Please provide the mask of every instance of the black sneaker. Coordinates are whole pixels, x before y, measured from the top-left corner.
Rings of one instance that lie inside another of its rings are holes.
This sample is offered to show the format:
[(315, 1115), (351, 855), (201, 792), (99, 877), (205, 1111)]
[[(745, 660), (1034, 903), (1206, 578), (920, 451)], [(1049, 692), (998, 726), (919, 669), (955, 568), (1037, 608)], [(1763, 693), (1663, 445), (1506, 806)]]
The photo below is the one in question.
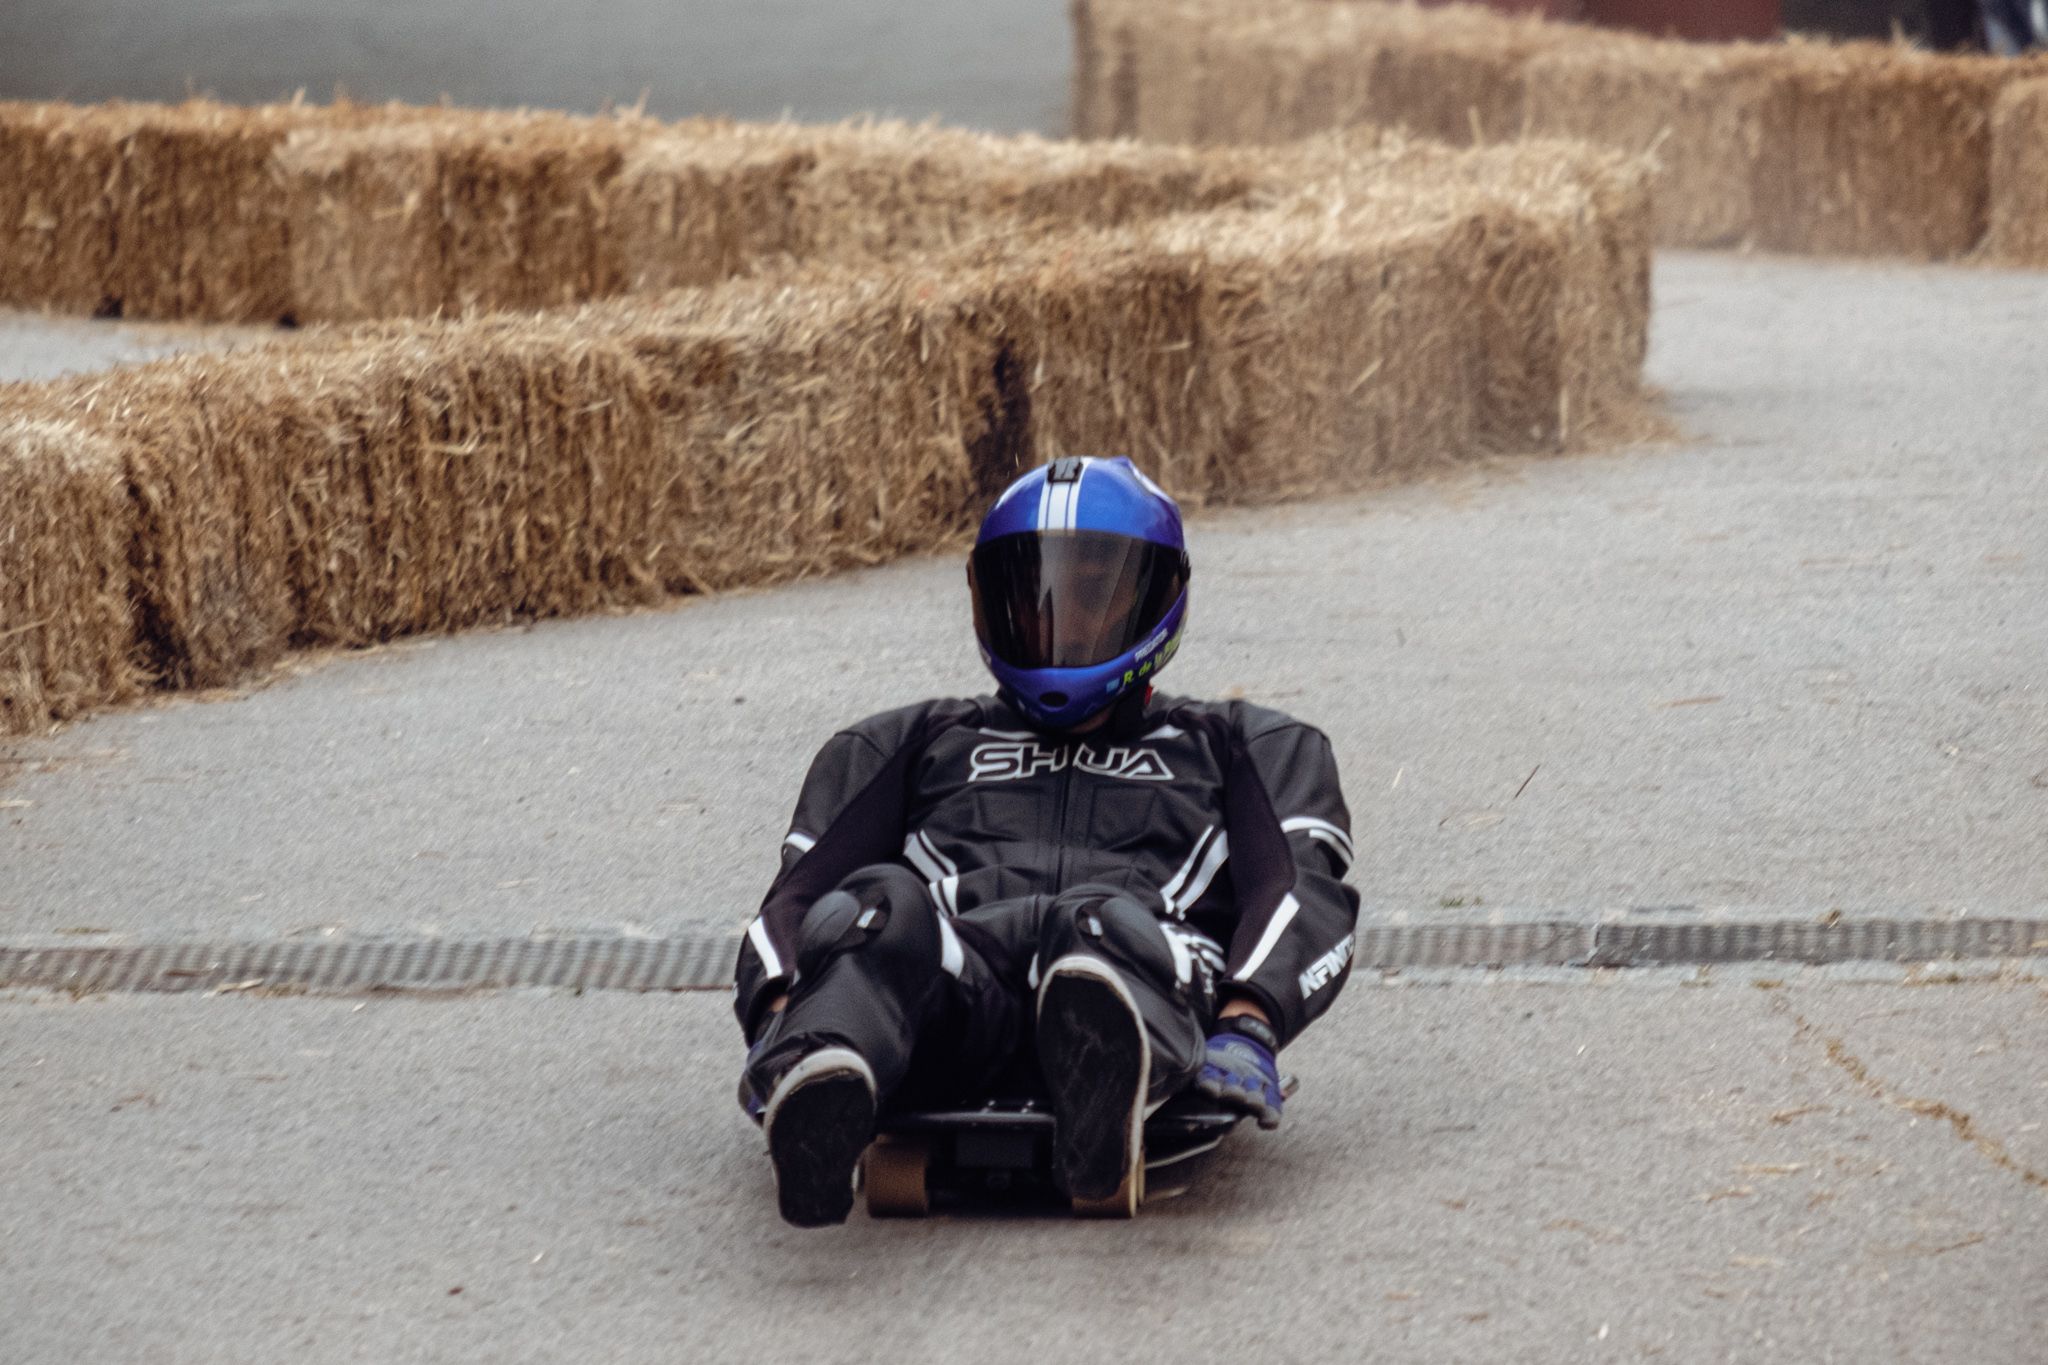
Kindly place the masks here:
[(1060, 958), (1045, 973), (1038, 997), (1036, 1035), (1038, 1056), (1056, 1118), (1055, 1166), (1062, 1185), (1073, 1199), (1102, 1200), (1116, 1194), (1141, 1158), (1143, 1125), (1149, 1080), (1149, 1044), (1135, 1000), (1112, 967), (1097, 958), (1078, 954)]
[(864, 1059), (849, 1049), (834, 1046), (804, 1056), (778, 1081), (766, 1105), (763, 1122), (777, 1182), (780, 1211), (786, 1221), (802, 1228), (844, 1223), (853, 1205), (855, 1168), (873, 1135), (877, 1108), (876, 1087), (872, 1071)]

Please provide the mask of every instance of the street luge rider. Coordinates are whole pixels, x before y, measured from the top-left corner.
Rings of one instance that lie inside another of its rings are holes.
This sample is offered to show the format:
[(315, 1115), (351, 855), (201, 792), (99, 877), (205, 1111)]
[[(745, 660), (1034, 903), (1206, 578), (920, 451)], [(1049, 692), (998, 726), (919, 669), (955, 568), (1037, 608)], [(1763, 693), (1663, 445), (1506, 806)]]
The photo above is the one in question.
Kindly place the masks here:
[(739, 951), (736, 1009), (749, 1043), (740, 1098), (765, 1125), (783, 1218), (802, 1227), (843, 1222), (853, 1202), (853, 1173), (884, 1105), (977, 1105), (1023, 1052), (1034, 1056), (1056, 1119), (1056, 1179), (1076, 1199), (1110, 1197), (1138, 1158), (1145, 1115), (1191, 1085), (1275, 1128), (1283, 1105), (1275, 1055), (1330, 1005), (1347, 979), (1359, 896), (1340, 880), (1354, 857), (1347, 812), (1327, 737), (1290, 716), (1242, 702), (1210, 703), (1154, 695), (1151, 683), (1178, 648), (1188, 607), (1189, 566), (1177, 504), (1126, 459), (1072, 458), (1029, 471), (1001, 496), (984, 519), (967, 569), (982, 656), (999, 684), (995, 697), (932, 700), (874, 716), (834, 735), (811, 764), (782, 853), (782, 867)]

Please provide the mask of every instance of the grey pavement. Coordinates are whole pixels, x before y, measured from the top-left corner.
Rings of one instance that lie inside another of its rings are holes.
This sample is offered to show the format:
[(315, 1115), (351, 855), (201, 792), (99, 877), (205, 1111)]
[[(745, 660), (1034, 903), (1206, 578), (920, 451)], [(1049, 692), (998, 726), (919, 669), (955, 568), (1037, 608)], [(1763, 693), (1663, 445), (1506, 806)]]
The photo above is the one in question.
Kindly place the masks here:
[(134, 322), (86, 319), (0, 309), (0, 381), (42, 381), (68, 375), (93, 372), (119, 365), (139, 363), (178, 351), (224, 348), (278, 338), (277, 329), (237, 325)]
[[(2048, 996), (2037, 970), (1436, 972), (1362, 980), (1287, 1056), (1305, 1085), (1278, 1135), (1237, 1134), (1194, 1190), (1123, 1225), (973, 1215), (800, 1234), (778, 1224), (758, 1139), (731, 1107), (737, 1041), (723, 995), (511, 992), (441, 998), (0, 993), (0, 1360), (817, 1360), (1304, 1360), (2037, 1361), (2048, 1312)], [(1199, 517), (1195, 629), (1170, 681), (1201, 694), (1240, 689), (1326, 725), (1342, 761), (1363, 853), (1355, 876), (1377, 918), (2032, 914), (2048, 905), (2044, 477), (2038, 442), (2046, 277), (1685, 257), (1661, 260), (1654, 372), (1697, 442), (1590, 458), (1505, 461), (1342, 502)], [(953, 556), (811, 584), (307, 661), (250, 695), (121, 711), (0, 753), (0, 940), (87, 943), (184, 935), (731, 929), (758, 897), (807, 755), (838, 721), (921, 693), (978, 687)]]
[[(1589, 458), (1504, 461), (1341, 502), (1209, 514), (1194, 522), (1195, 598), (1189, 642), (1166, 681), (1199, 696), (1241, 692), (1321, 723), (1336, 741), (1362, 854), (1354, 875), (1374, 916), (2024, 914), (2048, 911), (2048, 468), (2040, 449), (2048, 276), (1700, 257), (1661, 259), (1652, 371), (1697, 442)], [(300, 665), (289, 678), (237, 701), (180, 701), (105, 717), (0, 751), (0, 939), (126, 935), (687, 930), (740, 924), (759, 897), (808, 757), (837, 724), (930, 693), (979, 689), (958, 559), (949, 555), (786, 589), (682, 602), (664, 610), (404, 644)]]
[(1280, 1132), (1235, 1134), (1194, 1189), (1124, 1225), (971, 1215), (800, 1233), (778, 1224), (759, 1142), (729, 1100), (733, 1048), (719, 997), (502, 995), (450, 1001), (213, 998), (0, 1001), (0, 1360), (336, 1360), (1303, 1361), (2037, 1362), (2048, 1311), (2048, 1088), (2048, 993), (2038, 985), (1635, 987), (1625, 975), (1597, 984), (1381, 988), (1362, 982), (1288, 1056), (1307, 1079)]
[(242, 103), (287, 98), (297, 89), (324, 100), (340, 85), (359, 99), (432, 102), (444, 95), (465, 106), (531, 106), (584, 111), (642, 101), (656, 115), (727, 114), (738, 118), (827, 120), (874, 112), (1003, 131), (1064, 132), (1070, 55), (1065, 0), (669, 0), (599, 0), (569, 6), (550, 0), (415, 0), (402, 4), (342, 0), (12, 0), (0, 10), (0, 98), (174, 100), (199, 91)]

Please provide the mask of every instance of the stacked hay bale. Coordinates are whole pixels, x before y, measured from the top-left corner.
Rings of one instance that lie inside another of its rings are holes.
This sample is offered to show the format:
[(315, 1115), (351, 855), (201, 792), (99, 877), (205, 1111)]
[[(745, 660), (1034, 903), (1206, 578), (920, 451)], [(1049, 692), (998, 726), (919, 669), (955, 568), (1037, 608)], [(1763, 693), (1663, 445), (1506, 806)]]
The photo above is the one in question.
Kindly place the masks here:
[(609, 222), (610, 187), (638, 143), (657, 134), (662, 125), (634, 115), (583, 118), (555, 113), (424, 111), (418, 119), (364, 128), (338, 124), (300, 129), (277, 150), (273, 168), (288, 244), (290, 290), (299, 320), (346, 320), (497, 308), (539, 310), (621, 291), (626, 275)]
[(1292, 0), (1247, 7), (1224, 0), (1075, 0), (1077, 55), (1077, 132), (1086, 137), (1128, 133), (1188, 142), (1278, 141), (1352, 123), (1402, 128), (1454, 142), (1508, 140), (1526, 132), (1586, 139), (1628, 153), (1654, 152), (1660, 163), (1658, 240), (1681, 245), (1752, 243), (1780, 250), (1948, 258), (1973, 249), (1987, 228), (1991, 108), (2002, 88), (2043, 67), (1983, 58), (1940, 56), (1876, 44), (1695, 45), (1657, 41), (1463, 7)]
[(821, 127), (695, 122), (658, 129), (642, 120), (473, 115), (412, 126), (298, 133), (278, 155), (299, 317), (344, 320), (495, 309), (537, 309), (614, 295), (709, 284), (790, 259), (849, 262), (961, 245), (983, 236), (1113, 223), (1242, 197), (1246, 184), (1219, 182), (1197, 157), (1165, 148), (1084, 149), (1030, 138), (1008, 139), (890, 122)]
[(329, 108), (292, 104), (244, 108), (197, 99), (176, 106), (114, 103), (102, 106), (0, 103), (0, 303), (115, 316), (271, 322), (291, 312), (285, 219), (270, 182), (270, 155), (295, 130), (311, 126), (362, 126), (414, 117), (414, 111), (341, 105)]
[(653, 292), (719, 282), (799, 250), (794, 213), (799, 184), (816, 166), (816, 150), (786, 125), (730, 125), (706, 136), (680, 129), (642, 142), (628, 157), (607, 199), (625, 287), (630, 292)]
[(1243, 200), (1258, 180), (1252, 174), (1218, 170), (1215, 163), (1183, 148), (1121, 144), (1086, 146), (1030, 136), (1000, 137), (897, 123), (861, 123), (812, 132), (816, 166), (800, 183), (793, 211), (798, 253), (812, 260), (852, 263), (880, 260), (912, 251), (952, 250), (988, 240), (1014, 244), (1054, 232), (1123, 225), (1177, 212), (1195, 212)]
[(1312, 139), (1275, 153), (1249, 153), (1307, 186), (1295, 208), (1342, 219), (1363, 212), (1461, 224), (1475, 254), (1460, 265), (1471, 291), (1459, 303), (1473, 330), (1459, 335), (1466, 354), (1483, 357), (1475, 377), (1486, 384), (1471, 440), (1502, 449), (1562, 448), (1589, 439), (1627, 438), (1661, 431), (1644, 401), (1639, 381), (1648, 338), (1651, 258), (1649, 164), (1578, 144), (1530, 142), (1460, 154), (1435, 144), (1355, 132)]
[(117, 443), (95, 431), (36, 412), (31, 392), (0, 389), (0, 496), (0, 734), (30, 732), (133, 694), (140, 680), (132, 653), (135, 632), (129, 605), (130, 502)]
[(1654, 158), (1661, 170), (1656, 187), (1657, 236), (1662, 243), (1683, 246), (1736, 246), (1753, 235), (1758, 216), (1754, 193), (1762, 152), (1774, 131), (1788, 125), (1783, 84), (1776, 77), (1773, 50), (1754, 44), (1715, 45), (1618, 40), (1560, 46), (1533, 58), (1526, 74), (1530, 129), (1539, 135), (1580, 140)]
[(1077, 137), (1133, 136), (1175, 142), (1281, 141), (1360, 122), (1460, 145), (1517, 136), (1524, 126), (1524, 68), (1533, 56), (1575, 40), (1575, 30), (1465, 6), (1423, 11), (1404, 5), (1293, 2), (1252, 8), (1215, 0), (1074, 0), (1077, 58), (1074, 102)]
[(1771, 250), (1950, 258), (1975, 248), (1987, 229), (1991, 107), (2013, 70), (1995, 59), (1938, 56), (1897, 46), (1794, 43), (1775, 50), (1774, 74), (1780, 90), (1772, 105), (1785, 121), (1769, 129), (1755, 164), (1754, 241)]
[(135, 658), (157, 683), (175, 687), (223, 685), (271, 662), (292, 645), (369, 643), (410, 632), (589, 609), (608, 601), (646, 598), (656, 590), (642, 558), (660, 485), (651, 477), (652, 413), (644, 377), (626, 354), (540, 323), (515, 334), (472, 336), (444, 327), (315, 348), (264, 347), (226, 355), (184, 356), (41, 388), (35, 405), (117, 455), (124, 493), (122, 546), (131, 568)]
[[(1618, 159), (1540, 148), (1461, 153), (1375, 138), (1298, 150), (1294, 167), (1238, 155), (1204, 168), (1199, 184), (1253, 185), (1246, 204), (1018, 241), (983, 239), (887, 265), (825, 265), (560, 313), (388, 322), (225, 355), (191, 356), (25, 391), (43, 447), (60, 436), (119, 474), (119, 495), (93, 504), (96, 570), (66, 568), (61, 540), (9, 552), (38, 587), (0, 618), (13, 631), (57, 598), (86, 620), (94, 581), (124, 584), (128, 658), (167, 686), (231, 682), (296, 645), (361, 643), (502, 619), (564, 613), (883, 560), (965, 528), (982, 499), (1027, 463), (1076, 450), (1131, 451), (1197, 503), (1333, 487), (1482, 450), (1562, 445), (1585, 434), (1572, 413), (1633, 389), (1641, 308), (1606, 331), (1588, 325), (1587, 306), (1637, 307), (1644, 229), (1606, 221), (1644, 211)], [(117, 693), (118, 675), (66, 683), (64, 657), (18, 659), (13, 692), (76, 707)], [(1078, 168), (1056, 156), (1008, 168), (1000, 203), (1062, 202)], [(1090, 203), (1114, 203), (1115, 157), (1096, 172)]]
[(974, 312), (981, 284), (960, 270), (817, 272), (780, 280), (744, 280), (709, 290), (594, 305), (576, 314), (573, 326), (622, 346), (652, 373), (659, 424), (650, 448), (663, 482), (654, 552), (655, 573), (667, 591), (688, 592), (779, 580), (898, 557), (951, 530), (971, 498), (967, 447), (982, 419), (993, 342)]
[(2048, 78), (2012, 84), (2000, 94), (1993, 120), (1993, 158), (1990, 176), (1990, 225), (1985, 249), (1991, 258), (2015, 265), (2048, 266)]
[(0, 302), (12, 306), (49, 306), (80, 314), (118, 311), (120, 292), (113, 270), (120, 145), (141, 117), (133, 110), (116, 105), (83, 110), (65, 105), (0, 103)]

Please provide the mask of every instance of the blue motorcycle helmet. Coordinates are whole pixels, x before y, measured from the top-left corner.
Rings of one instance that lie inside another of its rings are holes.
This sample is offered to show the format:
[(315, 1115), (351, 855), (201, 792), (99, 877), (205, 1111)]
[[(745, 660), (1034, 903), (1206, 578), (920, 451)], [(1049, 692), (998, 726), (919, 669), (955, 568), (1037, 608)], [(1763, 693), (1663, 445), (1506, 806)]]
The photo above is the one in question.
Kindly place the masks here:
[(1190, 570), (1179, 509), (1174, 500), (1125, 458), (1068, 457), (1026, 472), (1002, 494), (984, 518), (967, 569), (981, 655), (1007, 701), (1033, 724), (1046, 730), (1068, 730), (1085, 723), (1135, 688), (1147, 688), (1179, 647), (1187, 607)]

